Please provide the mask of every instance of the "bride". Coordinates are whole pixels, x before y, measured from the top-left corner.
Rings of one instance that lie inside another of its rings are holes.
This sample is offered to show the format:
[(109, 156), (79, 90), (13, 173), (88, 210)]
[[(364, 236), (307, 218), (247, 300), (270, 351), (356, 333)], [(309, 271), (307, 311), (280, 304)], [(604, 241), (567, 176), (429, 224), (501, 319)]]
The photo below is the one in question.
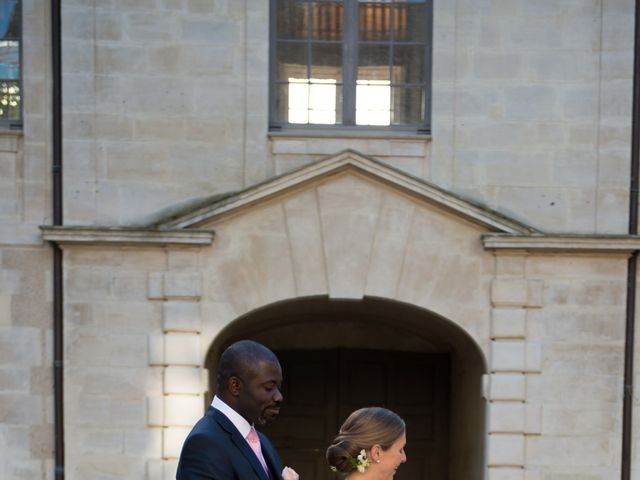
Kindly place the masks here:
[(391, 411), (380, 407), (369, 407), (357, 410), (351, 414), (343, 424), (333, 442), (326, 451), (326, 458), (332, 470), (339, 473), (341, 479), (350, 480), (391, 480), (394, 476), (398, 467), (407, 460), (404, 450), (406, 443), (405, 423), (398, 415)]

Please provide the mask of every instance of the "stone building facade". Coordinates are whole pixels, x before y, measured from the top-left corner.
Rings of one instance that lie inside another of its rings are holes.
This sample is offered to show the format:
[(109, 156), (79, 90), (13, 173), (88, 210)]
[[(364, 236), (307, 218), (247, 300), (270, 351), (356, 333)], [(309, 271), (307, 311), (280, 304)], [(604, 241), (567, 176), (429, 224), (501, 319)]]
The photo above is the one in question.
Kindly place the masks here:
[[(348, 409), (378, 402), (408, 413), (409, 460), (397, 478), (517, 480), (611, 480), (622, 471), (623, 389), (628, 260), (640, 242), (628, 233), (635, 5), (631, 0), (507, 1), (487, 0), (432, 2), (430, 133), (344, 130), (269, 130), (269, 2), (260, 0), (62, 0), (63, 225), (52, 225), (51, 4), (35, 0), (22, 0), (22, 127), (0, 129), (0, 478), (12, 479), (57, 478), (54, 435), (52, 243), (63, 250), (64, 477), (72, 480), (173, 478), (182, 441), (212, 396), (217, 355), (239, 337), (260, 340), (282, 355), (291, 408), (270, 432), (291, 464), (307, 479), (331, 478), (312, 448), (332, 434)], [(321, 389), (339, 377), (339, 385), (326, 386), (326, 402), (305, 405), (304, 389)], [(632, 478), (640, 480), (639, 427), (633, 426)]]

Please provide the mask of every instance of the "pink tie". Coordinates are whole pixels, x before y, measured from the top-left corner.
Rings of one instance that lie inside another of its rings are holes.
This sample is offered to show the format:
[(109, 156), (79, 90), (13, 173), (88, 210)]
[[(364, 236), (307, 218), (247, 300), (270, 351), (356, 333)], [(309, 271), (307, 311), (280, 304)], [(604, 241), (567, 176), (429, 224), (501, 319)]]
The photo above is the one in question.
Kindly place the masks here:
[(257, 433), (255, 429), (251, 427), (250, 431), (246, 438), (250, 446), (259, 460), (263, 467), (267, 476), (269, 476), (268, 469), (264, 458), (261, 449), (260, 441)]

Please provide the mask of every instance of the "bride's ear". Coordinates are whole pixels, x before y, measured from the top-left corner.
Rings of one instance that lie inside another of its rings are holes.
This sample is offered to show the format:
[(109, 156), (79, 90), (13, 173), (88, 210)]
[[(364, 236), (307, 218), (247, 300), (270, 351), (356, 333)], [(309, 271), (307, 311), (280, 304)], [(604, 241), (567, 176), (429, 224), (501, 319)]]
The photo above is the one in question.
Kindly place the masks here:
[(381, 458), (381, 454), (383, 450), (381, 446), (379, 444), (375, 444), (370, 448), (371, 454), (371, 458), (375, 463), (379, 463)]

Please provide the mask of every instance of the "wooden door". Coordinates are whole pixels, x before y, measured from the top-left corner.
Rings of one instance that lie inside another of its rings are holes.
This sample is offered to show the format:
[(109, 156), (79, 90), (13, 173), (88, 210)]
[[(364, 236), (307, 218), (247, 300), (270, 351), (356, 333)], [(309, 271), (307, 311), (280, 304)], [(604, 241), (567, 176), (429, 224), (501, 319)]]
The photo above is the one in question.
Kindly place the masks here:
[(365, 350), (328, 350), (316, 351), (288, 350), (276, 352), (284, 369), (283, 392), (285, 399), (279, 418), (264, 429), (278, 450), (284, 463), (295, 468), (304, 480), (330, 480), (336, 477), (329, 469), (324, 458), (326, 448), (350, 412), (365, 406), (384, 406), (398, 413), (407, 423), (407, 463), (400, 468), (395, 478), (399, 480), (447, 480), (449, 381), (449, 355)]

